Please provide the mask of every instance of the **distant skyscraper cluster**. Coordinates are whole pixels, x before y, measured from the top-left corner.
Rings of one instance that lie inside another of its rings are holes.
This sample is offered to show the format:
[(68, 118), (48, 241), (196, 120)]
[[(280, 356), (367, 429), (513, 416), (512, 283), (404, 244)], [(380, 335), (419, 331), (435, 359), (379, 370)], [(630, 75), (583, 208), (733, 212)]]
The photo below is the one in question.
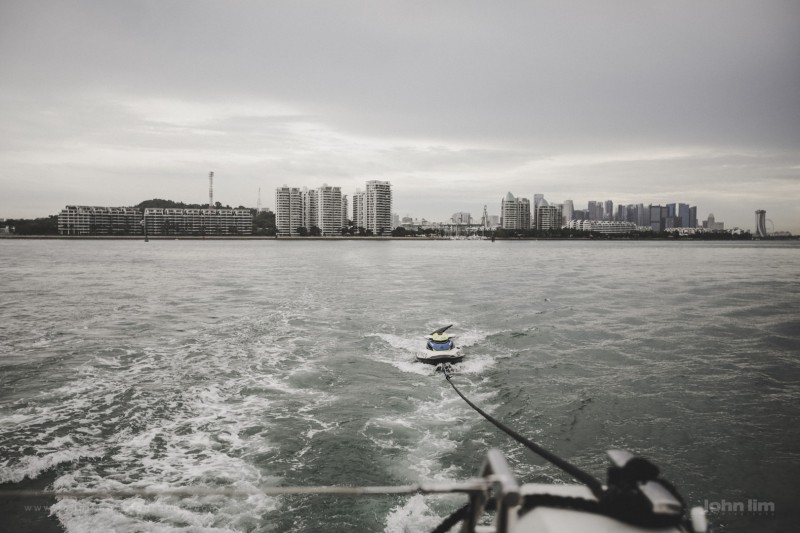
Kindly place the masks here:
[[(348, 197), (341, 193), (341, 187), (324, 185), (320, 188), (312, 189), (283, 186), (276, 189), (276, 228), (279, 235), (286, 236), (300, 235), (303, 228), (310, 232), (314, 228), (318, 228), (321, 236), (341, 235), (342, 228), (348, 227)], [(373, 180), (367, 182), (365, 191), (357, 189), (352, 199), (354, 225), (370, 231), (374, 234), (388, 233), (392, 228), (392, 195), (390, 182)]]
[[(615, 213), (613, 201), (588, 201), (587, 209), (575, 209), (573, 200), (566, 200), (561, 204), (550, 204), (540, 192), (533, 195), (533, 209), (528, 198), (516, 197), (509, 191), (501, 201), (501, 217), (500, 224), (504, 229), (524, 230), (528, 229), (549, 230), (565, 227), (613, 232), (632, 231), (636, 229), (649, 228), (656, 232), (660, 232), (679, 228), (698, 228), (697, 207), (682, 203), (672, 203), (665, 206), (637, 204), (618, 205)], [(721, 227), (715, 225), (708, 229), (715, 230)]]

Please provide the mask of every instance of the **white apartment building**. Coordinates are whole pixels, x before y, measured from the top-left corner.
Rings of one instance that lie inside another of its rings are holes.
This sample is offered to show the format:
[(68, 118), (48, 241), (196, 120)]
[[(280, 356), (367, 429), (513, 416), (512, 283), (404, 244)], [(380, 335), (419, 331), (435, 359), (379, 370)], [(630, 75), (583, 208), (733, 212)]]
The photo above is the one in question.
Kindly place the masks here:
[(249, 209), (217, 209), (179, 208), (147, 208), (144, 212), (144, 219), (147, 235), (252, 235), (253, 215)]
[(295, 187), (289, 187), (285, 185), (276, 189), (276, 208), (275, 212), (276, 218), (276, 229), (278, 234), (284, 236), (289, 236), (298, 235), (298, 228), (303, 227), (303, 219), (302, 198), (300, 189)]
[(551, 206), (546, 200), (542, 199), (540, 204), (535, 208), (535, 226), (537, 230), (548, 231), (546, 230), (560, 229), (562, 226), (562, 210), (560, 206)]
[(365, 201), (366, 193), (357, 188), (355, 193), (352, 198), (353, 202), (353, 225), (357, 228), (366, 228)]
[(506, 229), (526, 230), (530, 228), (531, 219), (530, 200), (526, 198), (517, 198), (509, 191), (506, 196), (501, 201), (501, 226)]
[(574, 229), (584, 231), (591, 231), (603, 234), (619, 234), (630, 233), (635, 231), (639, 231), (643, 229), (648, 230), (652, 228), (642, 228), (631, 222), (611, 221), (572, 220), (562, 227), (569, 229)]
[(321, 236), (332, 236), (341, 234), (342, 222), (343, 218), (342, 211), (343, 202), (340, 187), (329, 186), (323, 183), (323, 186), (317, 189), (315, 193), (316, 207), (316, 225), (321, 231)]
[(374, 235), (386, 234), (392, 230), (392, 199), (391, 186), (390, 182), (386, 181), (371, 180), (366, 183), (366, 191), (364, 197), (364, 229), (372, 231)]
[(301, 190), (302, 208), (302, 226), (309, 230), (313, 227), (318, 225), (318, 205), (317, 190), (309, 190), (305, 187)]
[(61, 235), (141, 235), (144, 231), (142, 222), (144, 213), (138, 208), (124, 207), (77, 206), (68, 205), (58, 214), (58, 230)]
[(146, 234), (151, 236), (162, 235), (252, 235), (253, 214), (248, 209), (147, 208), (142, 212), (139, 208), (123, 207), (72, 206), (67, 206), (60, 213), (58, 219), (59, 232), (63, 235), (139, 235)]
[(392, 228), (392, 203), (391, 184), (387, 181), (372, 180), (366, 183), (366, 192), (358, 188), (353, 196), (353, 222), (356, 227), (362, 227), (376, 235), (389, 232)]

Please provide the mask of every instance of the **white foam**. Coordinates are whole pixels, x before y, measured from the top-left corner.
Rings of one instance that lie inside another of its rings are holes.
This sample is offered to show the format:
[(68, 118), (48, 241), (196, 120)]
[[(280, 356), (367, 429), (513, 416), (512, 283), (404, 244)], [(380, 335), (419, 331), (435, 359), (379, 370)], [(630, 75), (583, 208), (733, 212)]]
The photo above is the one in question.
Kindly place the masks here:
[(6, 461), (0, 468), (0, 483), (12, 482), (16, 483), (21, 481), (26, 478), (35, 479), (43, 472), (48, 470), (59, 464), (74, 462), (86, 458), (97, 458), (103, 455), (101, 451), (85, 448), (78, 448), (74, 449), (63, 450), (36, 456), (23, 456), (14, 466), (9, 466), (9, 461)]
[(441, 522), (441, 518), (432, 512), (428, 504), (428, 500), (422, 495), (414, 495), (405, 502), (393, 508), (386, 517), (386, 526), (384, 531), (387, 533), (404, 533), (424, 531), (429, 531), (433, 529)]

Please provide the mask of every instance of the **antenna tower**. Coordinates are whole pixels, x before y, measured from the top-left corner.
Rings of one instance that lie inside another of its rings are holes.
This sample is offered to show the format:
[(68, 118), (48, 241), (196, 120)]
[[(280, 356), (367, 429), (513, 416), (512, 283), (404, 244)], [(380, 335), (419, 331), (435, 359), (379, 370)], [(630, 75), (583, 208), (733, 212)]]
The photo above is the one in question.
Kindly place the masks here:
[(214, 208), (213, 197), (213, 179), (214, 173), (213, 171), (209, 173), (209, 209), (213, 209)]

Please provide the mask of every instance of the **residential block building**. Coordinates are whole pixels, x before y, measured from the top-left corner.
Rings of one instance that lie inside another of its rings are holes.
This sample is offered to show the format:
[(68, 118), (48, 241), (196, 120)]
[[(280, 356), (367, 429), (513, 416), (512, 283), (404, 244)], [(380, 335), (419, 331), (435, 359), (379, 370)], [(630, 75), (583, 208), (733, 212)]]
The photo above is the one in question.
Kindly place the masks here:
[(501, 226), (506, 229), (525, 230), (530, 229), (531, 217), (530, 200), (526, 198), (517, 198), (509, 191), (506, 196), (501, 201)]

